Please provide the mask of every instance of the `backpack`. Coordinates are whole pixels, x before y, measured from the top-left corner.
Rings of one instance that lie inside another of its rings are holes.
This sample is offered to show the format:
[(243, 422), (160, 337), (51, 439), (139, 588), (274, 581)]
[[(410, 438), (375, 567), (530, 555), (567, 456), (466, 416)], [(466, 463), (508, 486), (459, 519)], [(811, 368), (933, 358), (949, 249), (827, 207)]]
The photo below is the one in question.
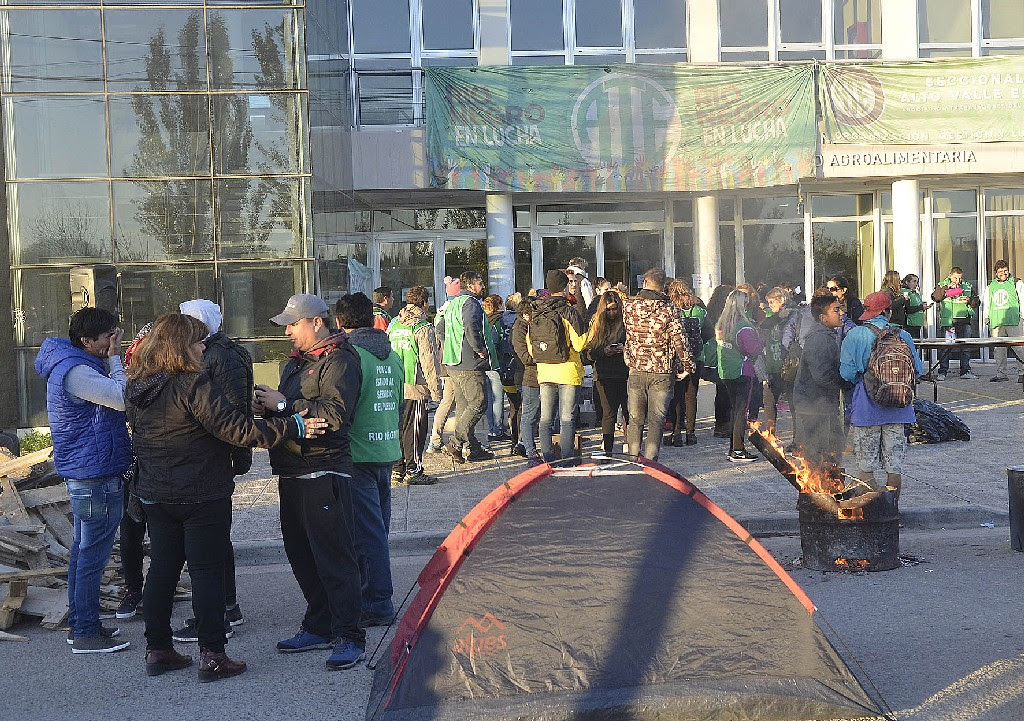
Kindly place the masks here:
[(513, 350), (511, 340), (511, 325), (504, 324), (503, 319), (499, 319), (494, 325), (497, 337), (496, 348), (499, 361), (499, 373), (503, 386), (515, 386), (515, 373), (522, 370), (522, 366)]
[(563, 320), (561, 315), (553, 308), (539, 308), (535, 304), (533, 316), (531, 316), (529, 334), (532, 347), (532, 354), (536, 363), (560, 363), (568, 361), (570, 357), (570, 353)]
[(876, 341), (872, 349), (864, 375), (865, 389), (872, 400), (879, 405), (885, 407), (901, 408), (910, 405), (914, 399), (917, 373), (913, 354), (908, 344), (903, 341), (898, 327), (890, 326), (880, 329), (870, 324), (865, 324), (876, 336)]
[(783, 381), (788, 384), (794, 383), (796, 378), (799, 367), (803, 349), (800, 343), (800, 333), (803, 315), (800, 311), (796, 311), (797, 315), (795, 322), (795, 329), (793, 339), (785, 351), (785, 354), (779, 374)]
[(699, 362), (703, 356), (704, 342), (701, 335), (701, 318), (693, 316), (682, 316), (680, 317), (686, 347), (691, 357), (695, 363)]

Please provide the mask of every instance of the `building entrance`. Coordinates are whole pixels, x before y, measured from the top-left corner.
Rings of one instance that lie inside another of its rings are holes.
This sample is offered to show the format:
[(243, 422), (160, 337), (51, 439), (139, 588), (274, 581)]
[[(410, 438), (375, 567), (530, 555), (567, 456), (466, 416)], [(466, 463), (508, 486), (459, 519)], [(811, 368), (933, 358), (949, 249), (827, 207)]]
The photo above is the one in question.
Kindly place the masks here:
[(652, 268), (664, 268), (663, 234), (657, 231), (632, 230), (628, 231), (607, 231), (602, 234), (604, 261), (603, 276), (613, 283), (623, 282), (628, 286), (630, 294), (636, 293), (643, 286), (643, 273)]

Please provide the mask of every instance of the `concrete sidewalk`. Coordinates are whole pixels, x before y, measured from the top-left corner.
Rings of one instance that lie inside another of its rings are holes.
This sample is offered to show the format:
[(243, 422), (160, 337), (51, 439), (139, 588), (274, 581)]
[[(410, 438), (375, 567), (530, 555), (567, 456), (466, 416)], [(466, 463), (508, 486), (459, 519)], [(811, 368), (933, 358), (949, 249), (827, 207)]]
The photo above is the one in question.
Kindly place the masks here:
[[(960, 380), (954, 375), (939, 385), (939, 403), (959, 416), (972, 430), (972, 441), (913, 446), (909, 448), (900, 503), (904, 526), (932, 529), (976, 527), (981, 523), (1008, 524), (1006, 467), (1024, 463), (1018, 439), (1024, 416), (1024, 396), (1020, 383), (989, 383), (994, 365), (975, 364), (980, 380)], [(734, 466), (725, 459), (729, 441), (712, 437), (714, 385), (701, 383), (696, 446), (680, 448), (665, 447), (660, 461), (692, 481), (707, 495), (757, 535), (797, 533), (796, 490), (766, 461)], [(495, 444), (496, 459), (490, 462), (466, 464), (455, 469), (445, 454), (427, 454), (427, 471), (441, 479), (435, 486), (394, 487), (391, 538), (394, 553), (430, 551), (491, 489), (525, 469), (525, 461), (509, 454), (510, 443)], [(232, 533), (240, 563), (282, 562), (276, 478), (271, 475), (266, 451), (257, 451), (252, 472), (239, 478), (234, 498), (234, 522)], [(585, 429), (585, 454), (599, 450), (599, 431)], [(791, 438), (791, 421), (788, 413), (780, 413), (780, 438)], [(923, 386), (922, 397), (931, 400), (931, 384)], [(853, 458), (847, 455), (846, 466), (854, 468)]]

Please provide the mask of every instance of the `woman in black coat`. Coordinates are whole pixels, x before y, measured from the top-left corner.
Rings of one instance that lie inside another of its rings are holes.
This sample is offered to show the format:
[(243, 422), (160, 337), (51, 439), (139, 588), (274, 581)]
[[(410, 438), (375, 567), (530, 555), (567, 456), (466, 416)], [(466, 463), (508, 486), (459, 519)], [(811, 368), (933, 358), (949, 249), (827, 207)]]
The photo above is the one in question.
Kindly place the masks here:
[(151, 544), (151, 563), (142, 597), (147, 643), (146, 668), (148, 676), (191, 666), (192, 658), (174, 651), (170, 621), (173, 596), (184, 563), (188, 561), (200, 650), (199, 681), (211, 681), (240, 674), (246, 669), (245, 663), (230, 659), (225, 653), (224, 598), (225, 553), (230, 535), (233, 484), (232, 449), (237, 446), (271, 447), (285, 441), (321, 434), (327, 422), (320, 418), (304, 418), (298, 414), (286, 418), (256, 419), (236, 409), (202, 367), (203, 341), (209, 330), (201, 321), (176, 312), (158, 316), (149, 335), (136, 348), (127, 374), (126, 407), (138, 469), (133, 491), (145, 506)]

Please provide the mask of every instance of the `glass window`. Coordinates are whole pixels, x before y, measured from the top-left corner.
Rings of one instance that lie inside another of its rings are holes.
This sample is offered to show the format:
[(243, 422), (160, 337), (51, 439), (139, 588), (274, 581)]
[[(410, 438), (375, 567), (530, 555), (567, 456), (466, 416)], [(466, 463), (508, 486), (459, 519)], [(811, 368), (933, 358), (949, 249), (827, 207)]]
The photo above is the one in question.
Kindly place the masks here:
[(113, 177), (142, 177), (207, 175), (211, 174), (209, 142), (209, 104), (207, 95), (191, 94), (162, 94), (153, 95), (109, 96), (109, 107), (111, 150), (111, 173)]
[(103, 68), (99, 10), (33, 10), (31, 11), (0, 11), (0, 20), (8, 26), (2, 34), (2, 50), (8, 61), (3, 63), (3, 81), (13, 92), (103, 91)]
[(532, 253), (531, 234), (527, 232), (515, 232), (514, 237), (515, 279), (515, 289), (526, 297), (532, 285)]
[(1009, 264), (1012, 272), (1019, 273), (1024, 271), (1024, 216), (988, 216), (986, 220), (987, 253), (986, 262), (986, 267), (991, 269), (997, 260), (1006, 260)]
[(826, 60), (826, 55), (824, 50), (798, 50), (796, 51), (778, 51), (778, 61)]
[(723, 225), (719, 226), (719, 240), (721, 253), (720, 257), (721, 261), (720, 265), (721, 269), (721, 283), (735, 285), (737, 281), (736, 269), (736, 233), (734, 225)]
[(643, 274), (653, 267), (664, 268), (664, 256), (661, 232), (643, 231), (617, 231), (603, 233), (604, 256), (604, 277), (614, 283), (625, 282), (631, 294), (641, 290), (643, 283)]
[(681, 279), (693, 288), (694, 286), (693, 275), (696, 271), (695, 261), (694, 232), (692, 227), (683, 226), (674, 228), (675, 276)]
[(180, 303), (186, 300), (199, 298), (216, 299), (217, 295), (213, 263), (188, 265), (149, 265), (137, 266), (125, 265), (119, 266), (119, 281), (121, 293), (121, 313), (126, 339), (132, 339), (145, 324), (150, 322), (162, 313), (178, 311)]
[(933, 218), (933, 233), (935, 252), (934, 263), (935, 280), (940, 281), (948, 276), (951, 267), (958, 266), (963, 270), (964, 278), (976, 288), (978, 287), (978, 245), (976, 217), (965, 217)]
[(815, 218), (822, 217), (859, 217), (872, 212), (872, 194), (861, 194), (859, 195), (817, 195), (812, 197), (811, 203), (812, 213)]
[(537, 206), (537, 225), (591, 224), (637, 222), (664, 222), (664, 204), (661, 200), (653, 202), (619, 203), (602, 203), (571, 205), (559, 205)]
[(693, 221), (693, 205), (691, 201), (687, 200), (681, 200), (677, 201), (673, 201), (673, 222), (677, 223)]
[(108, 84), (109, 90), (201, 90), (207, 87), (207, 52), (202, 9), (176, 10), (165, 9), (139, 10), (106, 11), (104, 19), (106, 42)]
[(301, 95), (288, 93), (276, 93), (267, 95), (258, 94), (244, 95), (215, 95), (213, 101), (215, 172), (219, 174), (278, 174), (304, 172), (308, 161), (302, 150), (305, 123), (302, 114), (305, 104)]
[(242, 342), (241, 344), (249, 353), (253, 360), (254, 380), (255, 384), (264, 384), (276, 389), (280, 381), (280, 370), (288, 360), (293, 348), (289, 340), (283, 338), (279, 340), (270, 340)]
[(836, 45), (864, 45), (881, 44), (882, 40), (881, 25), (881, 0), (833, 0), (834, 28), (834, 41)]
[(24, 340), (22, 345), (39, 346), (46, 337), (67, 337), (68, 329), (68, 319), (71, 313), (70, 270), (65, 268), (47, 268), (25, 269), (15, 271), (21, 285), (20, 307), (16, 298), (14, 312), (15, 318), (19, 319), (24, 330)]
[(633, 0), (634, 12), (634, 32), (636, 48), (680, 48), (687, 47), (687, 21), (686, 2), (679, 0)]
[(1015, 188), (1011, 189), (987, 189), (985, 192), (985, 207), (987, 211), (1006, 211), (1011, 210), (1020, 211), (1024, 211), (1024, 189)]
[(473, 49), (475, 44), (473, 34), (473, 0), (422, 0), (423, 46), (424, 50), (450, 50)]
[(179, 259), (210, 259), (213, 255), (212, 191), (210, 180), (146, 180), (142, 181), (113, 183), (115, 262), (140, 262)]
[(409, 0), (351, 0), (354, 53), (411, 53)]
[(799, 219), (803, 217), (799, 205), (799, 198), (795, 196), (787, 196), (783, 197), (755, 198), (745, 198), (742, 202), (743, 220), (758, 220)]
[(531, 226), (530, 215), (530, 206), (514, 206), (513, 210), (514, 222), (514, 228), (527, 228)]
[(982, 37), (986, 39), (1000, 39), (1024, 37), (1024, 15), (1019, 0), (981, 0), (982, 26)]
[(919, 43), (970, 42), (972, 35), (971, 0), (918, 0)]
[(211, 57), (212, 85), (213, 89), (258, 89), (262, 90), (295, 89), (300, 87), (302, 72), (300, 57), (303, 47), (299, 23), (295, 10), (254, 9), (240, 10), (226, 9), (208, 13), (209, 52)]
[(780, 40), (784, 43), (820, 43), (822, 39), (822, 9), (821, 0), (779, 0), (780, 20)]
[(722, 51), (720, 55), (722, 62), (761, 62), (769, 60), (769, 54), (767, 50), (762, 51), (748, 51), (732, 52)]
[(688, 62), (688, 56), (686, 53), (672, 54), (653, 54), (638, 52), (635, 55), (635, 63), (662, 64), (669, 64), (684, 63)]
[(264, 261), (258, 264), (220, 264), (223, 298), (223, 332), (230, 336), (246, 338), (261, 337), (279, 338), (284, 336), (284, 328), (273, 324), (269, 319), (282, 311), (290, 295), (307, 291), (310, 267), (308, 262), (284, 262), (272, 263)]
[(368, 263), (368, 247), (366, 242), (333, 241), (317, 243), (317, 251), (320, 295), (331, 305), (343, 294), (361, 292), (371, 298), (374, 286), (372, 273)]
[(511, 43), (513, 51), (548, 50), (560, 50), (564, 48), (564, 39), (562, 13), (562, 2), (558, 0), (510, 0)]
[(932, 196), (932, 207), (934, 213), (975, 213), (977, 209), (977, 192), (973, 190), (960, 190), (958, 191), (933, 191)]
[(718, 205), (718, 212), (719, 220), (722, 221), (733, 222), (735, 215), (735, 202), (733, 198), (719, 198)]
[(218, 258), (302, 257), (306, 255), (304, 183), (300, 179), (286, 178), (245, 178), (218, 180), (216, 185), (219, 231)]
[(747, 47), (766, 46), (768, 42), (768, 6), (766, 0), (729, 0), (728, 4), (723, 2), (720, 21), (721, 43), (723, 47)]
[(401, 291), (403, 298), (405, 290), (414, 285), (421, 285), (428, 289), (431, 296), (431, 306), (436, 305), (434, 298), (434, 267), (433, 262), (434, 237), (430, 236), (420, 240), (393, 242), (381, 242), (380, 247), (380, 283)]
[(832, 222), (814, 222), (813, 227), (812, 250), (814, 261), (814, 287), (821, 286), (830, 276), (841, 275), (846, 277), (850, 285), (850, 291), (860, 298), (875, 290), (874, 275), (873, 221), (836, 221)]
[(626, 54), (618, 54), (610, 55), (606, 54), (598, 55), (586, 55), (576, 54), (573, 61), (577, 65), (601, 65), (620, 64), (626, 62)]
[(575, 11), (576, 41), (577, 46), (609, 47), (617, 47), (623, 45), (622, 30), (622, 11), (621, 0), (575, 0)]
[(413, 80), (411, 72), (391, 74), (368, 74), (362, 73), (358, 74), (359, 121), (360, 125), (412, 125), (415, 121), (415, 114), (413, 104)]
[(464, 272), (472, 270), (483, 273), (485, 283), (488, 282), (488, 268), (486, 242), (484, 238), (469, 240), (445, 240), (444, 245), (444, 274), (453, 277), (458, 277)]
[(12, 244), (20, 253), (20, 264), (89, 262), (111, 262), (110, 206), (108, 182), (85, 182), (81, 183), (21, 183), (8, 185), (10, 216), (14, 221)]
[(34, 360), (37, 353), (37, 349), (17, 351), (18, 363), (18, 378), (19, 386), (25, 394), (27, 413), (23, 416), (19, 413), (19, 427), (34, 427), (45, 426), (49, 424), (46, 411), (46, 382), (34, 369)]
[[(743, 224), (744, 250), (744, 279), (754, 285), (764, 283), (770, 286), (788, 283), (794, 286), (804, 284), (805, 261), (804, 242), (804, 224), (800, 223), (765, 224)], [(744, 211), (746, 214), (746, 201), (744, 201)]]
[(532, 55), (528, 56), (513, 56), (510, 63), (515, 66), (556, 66), (565, 64), (565, 55), (559, 55), (549, 56), (547, 55), (541, 56)]
[(596, 268), (596, 236), (590, 235), (558, 235), (542, 237), (543, 259), (542, 266), (545, 270), (556, 268), (567, 268), (570, 259), (580, 257), (587, 261), (588, 272)]
[(13, 111), (14, 128), (7, 128), (8, 154), (7, 174), (9, 178), (101, 177), (107, 177), (106, 136), (104, 101), (102, 97), (7, 97), (6, 102)]

